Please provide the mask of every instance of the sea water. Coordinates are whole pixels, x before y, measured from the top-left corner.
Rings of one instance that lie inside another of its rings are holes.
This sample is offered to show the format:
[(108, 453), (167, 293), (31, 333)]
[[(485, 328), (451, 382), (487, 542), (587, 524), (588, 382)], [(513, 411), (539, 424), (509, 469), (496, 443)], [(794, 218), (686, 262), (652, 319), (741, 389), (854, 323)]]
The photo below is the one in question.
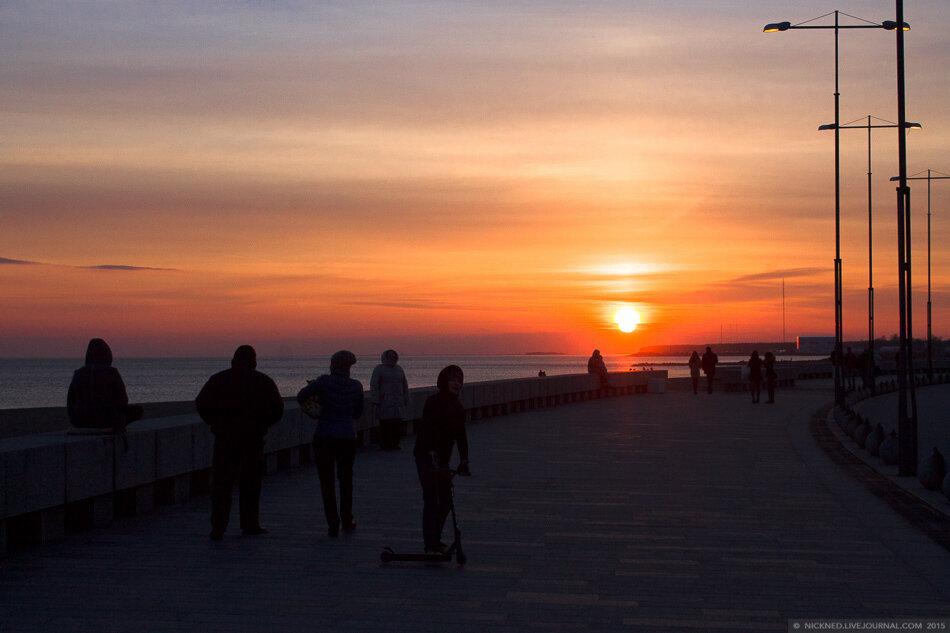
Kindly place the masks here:
[[(440, 369), (450, 364), (458, 364), (465, 372), (465, 383), (533, 377), (544, 371), (547, 376), (586, 373), (588, 356), (566, 355), (475, 355), (471, 356), (416, 356), (400, 357), (399, 364), (405, 371), (410, 387), (434, 386)], [(230, 366), (230, 358), (118, 358), (114, 362), (126, 385), (130, 401), (142, 403), (192, 400), (211, 375)], [(82, 359), (0, 359), (0, 409), (65, 406), (66, 395), (73, 371), (84, 364)], [(328, 372), (329, 356), (311, 357), (258, 358), (258, 369), (274, 379), (282, 395), (293, 396), (311, 379)], [(659, 369), (668, 371), (669, 377), (689, 376), (687, 359), (679, 357), (635, 357), (623, 356), (604, 356), (609, 372)], [(368, 389), (373, 368), (379, 363), (379, 357), (361, 356), (350, 374)], [(721, 356), (720, 363), (740, 362), (747, 357)]]

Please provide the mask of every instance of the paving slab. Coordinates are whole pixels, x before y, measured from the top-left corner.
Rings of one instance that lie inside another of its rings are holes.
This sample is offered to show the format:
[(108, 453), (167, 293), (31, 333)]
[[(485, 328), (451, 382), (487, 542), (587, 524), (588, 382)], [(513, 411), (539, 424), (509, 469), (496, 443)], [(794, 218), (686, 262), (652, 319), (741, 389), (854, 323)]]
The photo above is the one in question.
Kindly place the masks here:
[(400, 452), (359, 451), (355, 471), (357, 533), (337, 541), (326, 536), (316, 471), (311, 464), (265, 477), (261, 521), (272, 533), (262, 537), (240, 537), (235, 516), (222, 544), (209, 542), (209, 496), (198, 496), (180, 505), (158, 507), (150, 515), (118, 519), (108, 528), (70, 535), (63, 542), (14, 552), (0, 563), (0, 633), (27, 631), (308, 631), (518, 632), (529, 631), (787, 631), (795, 619), (950, 618), (950, 587), (942, 578), (950, 569), (950, 554), (829, 458), (812, 436), (813, 414), (831, 401), (830, 384), (806, 382), (779, 392), (776, 405), (750, 404), (748, 394), (670, 392), (590, 401), (487, 419), (469, 425), (473, 477), (457, 480), (457, 505), (469, 564), (379, 563), (382, 545), (413, 552), (421, 549), (421, 497), (407, 437)]

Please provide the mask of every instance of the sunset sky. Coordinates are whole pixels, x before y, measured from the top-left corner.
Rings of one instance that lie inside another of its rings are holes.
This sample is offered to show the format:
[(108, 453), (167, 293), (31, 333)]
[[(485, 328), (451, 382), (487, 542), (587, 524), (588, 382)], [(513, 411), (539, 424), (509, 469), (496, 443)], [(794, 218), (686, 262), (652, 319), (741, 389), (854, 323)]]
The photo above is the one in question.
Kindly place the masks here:
[[(21, 1), (0, 3), (0, 357), (81, 356), (89, 337), (104, 337), (120, 357), (228, 355), (238, 344), (253, 343), (261, 355), (322, 354), (343, 347), (370, 354), (394, 346), (402, 353), (633, 352), (644, 345), (781, 339), (785, 335), (834, 335), (834, 134), (816, 129), (834, 120), (834, 40), (832, 30), (762, 33), (769, 21), (802, 23), (835, 11), (878, 23), (895, 17), (894, 1), (864, 0), (845, 3), (729, 0), (396, 2), (212, 1)], [(950, 13), (946, 0), (906, 1), (907, 118), (924, 126), (908, 134), (908, 172), (950, 172)], [(866, 130), (841, 131), (842, 221), (845, 339), (867, 337), (868, 238)], [(840, 32), (840, 122), (897, 121), (895, 34), (872, 29)], [(896, 208), (897, 131), (876, 129), (872, 137), (876, 334), (897, 333)], [(950, 336), (950, 181), (932, 182), (934, 335)], [(915, 334), (926, 336), (926, 181), (913, 186)], [(613, 315), (624, 306), (638, 310), (643, 323), (630, 335), (617, 331)]]

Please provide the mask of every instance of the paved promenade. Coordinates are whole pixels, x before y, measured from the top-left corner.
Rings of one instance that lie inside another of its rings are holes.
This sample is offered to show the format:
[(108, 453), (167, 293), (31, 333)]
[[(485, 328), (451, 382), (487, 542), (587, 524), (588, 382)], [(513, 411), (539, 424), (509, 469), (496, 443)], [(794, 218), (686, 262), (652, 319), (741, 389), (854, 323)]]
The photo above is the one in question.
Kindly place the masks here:
[(260, 538), (241, 537), (234, 525), (220, 545), (208, 541), (209, 497), (200, 495), (184, 505), (160, 507), (149, 516), (118, 519), (111, 527), (71, 536), (63, 543), (14, 552), (0, 563), (0, 633), (28, 631), (429, 632), (618, 631), (788, 631), (790, 619), (943, 618), (950, 629), (950, 553), (912, 525), (823, 452), (809, 430), (812, 414), (832, 399), (828, 382), (800, 382), (798, 388), (779, 391), (777, 405), (750, 404), (748, 394), (653, 394), (593, 401), (486, 420), (469, 426), (473, 476), (457, 483), (457, 502), (469, 564), (378, 564), (382, 545), (409, 551), (421, 549), (421, 500), (407, 439), (401, 452), (361, 451), (356, 463), (356, 535), (336, 541), (327, 538), (313, 465), (266, 477), (261, 521), (272, 533)]

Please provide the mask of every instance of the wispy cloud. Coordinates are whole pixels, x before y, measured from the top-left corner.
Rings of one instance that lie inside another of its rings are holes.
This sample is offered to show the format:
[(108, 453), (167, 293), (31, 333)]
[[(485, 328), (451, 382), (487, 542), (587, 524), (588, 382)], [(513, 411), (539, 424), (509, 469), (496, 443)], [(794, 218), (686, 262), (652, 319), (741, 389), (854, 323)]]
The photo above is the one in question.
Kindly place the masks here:
[(747, 275), (732, 279), (729, 283), (739, 283), (789, 278), (808, 277), (829, 272), (823, 268), (811, 267), (805, 268), (785, 269)]
[(0, 265), (36, 265), (37, 262), (23, 260), (19, 260), (2, 257), (0, 257)]
[[(87, 266), (73, 265), (65, 265), (65, 267), (86, 270), (125, 271), (161, 271), (165, 272), (172, 271), (176, 272), (180, 269), (172, 268), (152, 267), (121, 264), (102, 264), (100, 265)], [(0, 265), (19, 265), (42, 266), (54, 266), (57, 264), (51, 264), (46, 262), (12, 259), (13, 258), (0, 257)]]
[(119, 271), (176, 271), (178, 269), (170, 268), (147, 267), (128, 265), (117, 265), (103, 264), (105, 265), (85, 266), (81, 266), (77, 268), (98, 270)]

